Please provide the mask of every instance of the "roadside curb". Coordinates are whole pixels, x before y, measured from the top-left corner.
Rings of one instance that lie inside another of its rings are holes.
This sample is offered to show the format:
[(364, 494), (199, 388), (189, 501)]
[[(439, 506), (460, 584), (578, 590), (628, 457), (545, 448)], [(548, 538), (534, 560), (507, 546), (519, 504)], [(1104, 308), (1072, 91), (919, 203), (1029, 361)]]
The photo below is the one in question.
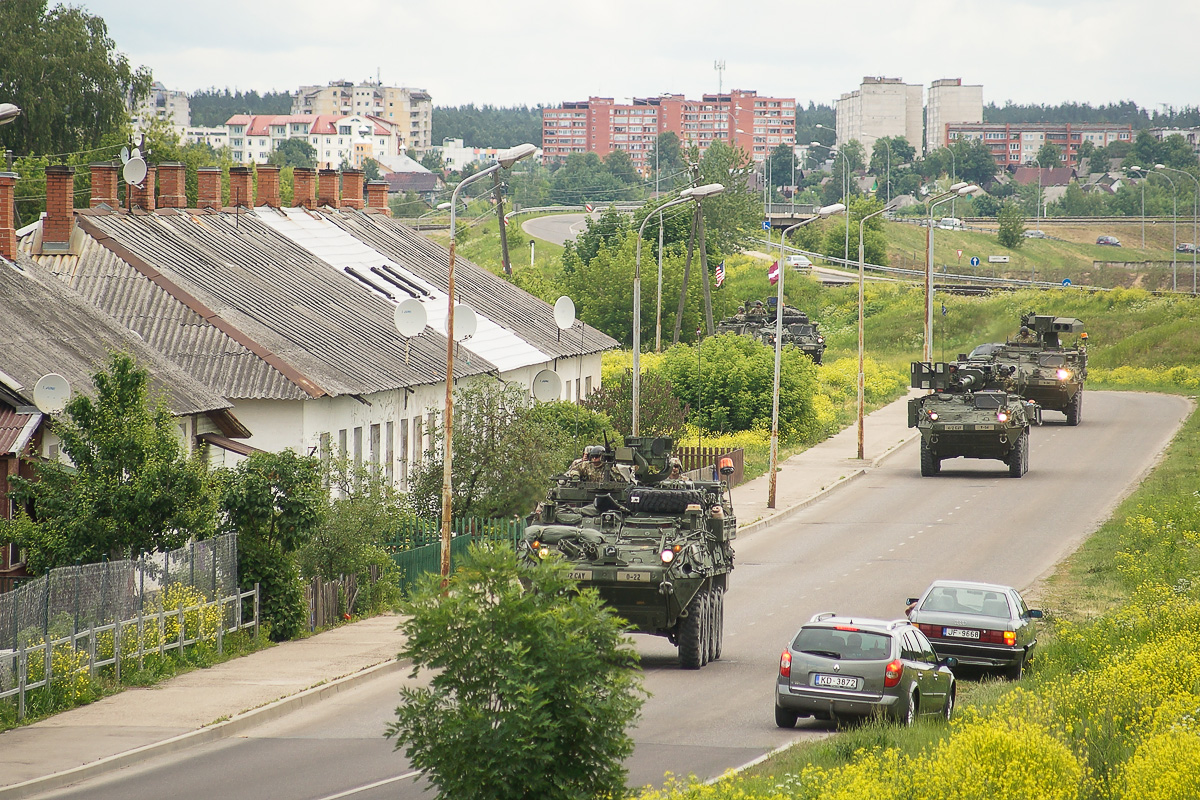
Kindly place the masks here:
[(12, 800), (31, 797), (74, 784), (148, 759), (232, 736), (258, 725), (278, 719), (291, 712), (308, 706), (374, 678), (391, 673), (405, 666), (405, 662), (392, 659), (362, 669), (354, 673), (322, 683), (241, 713), (228, 720), (184, 733), (163, 741), (146, 745), (67, 770), (0, 788), (0, 800)]

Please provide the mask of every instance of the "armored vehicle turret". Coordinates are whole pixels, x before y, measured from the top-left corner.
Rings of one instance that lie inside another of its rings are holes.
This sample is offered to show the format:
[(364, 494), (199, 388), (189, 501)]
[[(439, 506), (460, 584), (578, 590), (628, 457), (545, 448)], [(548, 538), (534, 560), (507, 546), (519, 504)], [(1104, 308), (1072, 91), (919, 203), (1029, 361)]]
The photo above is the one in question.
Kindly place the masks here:
[[(972, 354), (972, 358), (984, 358), (996, 365), (1016, 368), (1014, 390), (1023, 397), (1036, 402), (1043, 408), (1065, 413), (1067, 425), (1078, 425), (1081, 419), (1084, 383), (1087, 373), (1086, 333), (1082, 322), (1074, 318), (1054, 317), (1025, 313), (1021, 317), (1023, 335), (1001, 345), (981, 345)], [(1077, 336), (1073, 341), (1065, 342), (1064, 338)], [(986, 354), (979, 352), (985, 348), (991, 351)]]
[[(583, 587), (592, 587), (636, 631), (665, 637), (678, 647), (680, 664), (693, 670), (721, 657), (723, 634), (723, 599), (734, 564), (732, 542), (737, 532), (730, 491), (725, 480), (691, 480), (671, 477), (671, 438), (627, 437), (621, 446), (605, 447), (604, 459), (612, 467), (599, 473), (602, 480), (591, 481), (593, 474), (574, 471), (554, 476), (551, 488), (525, 532), (521, 552), (530, 562), (558, 556), (572, 563), (571, 576)], [(723, 476), (733, 472), (731, 463), (720, 470)]]
[(1011, 477), (1022, 477), (1028, 470), (1029, 433), (1031, 425), (1041, 423), (1040, 408), (1036, 403), (1023, 399), (1012, 391), (1015, 368), (982, 362), (944, 363), (911, 362), (911, 384), (913, 388), (926, 389), (931, 393), (908, 400), (908, 426), (918, 428), (921, 434), (920, 461), (922, 477), (940, 474), (942, 460), (958, 457), (1002, 460), (1008, 467)]

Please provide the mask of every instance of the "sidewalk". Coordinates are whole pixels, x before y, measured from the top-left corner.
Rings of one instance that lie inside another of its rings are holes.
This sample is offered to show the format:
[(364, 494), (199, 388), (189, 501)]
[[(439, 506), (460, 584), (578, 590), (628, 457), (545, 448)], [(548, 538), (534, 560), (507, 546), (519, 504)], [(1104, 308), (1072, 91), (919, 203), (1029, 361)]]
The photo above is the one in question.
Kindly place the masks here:
[[(346, 625), (303, 640), (289, 642), (207, 669), (194, 671), (151, 688), (131, 689), (100, 701), (0, 735), (0, 800), (30, 797), (166, 753), (230, 736), (322, 699), (385, 672), (403, 667), (395, 658), (403, 643), (396, 616), (386, 615)], [(768, 476), (764, 475), (732, 490), (741, 537), (798, 512), (822, 494), (864, 474), (918, 434), (908, 427), (905, 398), (867, 416), (864, 421), (864, 460), (857, 460), (857, 425), (778, 465), (775, 509), (767, 508)]]

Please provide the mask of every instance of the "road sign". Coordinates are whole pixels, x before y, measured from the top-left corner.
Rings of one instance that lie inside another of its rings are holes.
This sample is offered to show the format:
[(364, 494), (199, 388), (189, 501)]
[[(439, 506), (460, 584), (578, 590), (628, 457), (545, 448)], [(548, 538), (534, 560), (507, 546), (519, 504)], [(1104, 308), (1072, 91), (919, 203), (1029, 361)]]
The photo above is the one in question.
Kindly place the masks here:
[(963, 250), (958, 248), (957, 253), (958, 257), (960, 260), (963, 254)]
[(979, 266), (980, 264), (980, 259), (977, 257), (972, 257), (970, 260), (970, 264), (973, 266)]
[(771, 230), (771, 221), (768, 219), (764, 219), (762, 224), (763, 230), (767, 231)]
[(1064, 286), (1069, 286), (1071, 285), (1071, 281), (1069, 278), (1065, 278), (1062, 282), (1063, 287)]
[(1004, 255), (993, 255), (988, 258), (989, 263), (1009, 263), (1011, 257)]

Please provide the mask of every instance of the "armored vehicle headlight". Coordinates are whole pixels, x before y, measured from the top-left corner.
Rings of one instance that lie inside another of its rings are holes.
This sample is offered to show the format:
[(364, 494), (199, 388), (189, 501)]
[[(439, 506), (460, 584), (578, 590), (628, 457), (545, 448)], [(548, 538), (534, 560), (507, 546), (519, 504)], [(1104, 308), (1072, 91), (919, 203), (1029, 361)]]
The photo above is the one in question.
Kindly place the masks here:
[(662, 562), (665, 564), (671, 564), (675, 557), (675, 551), (671, 548), (666, 548), (660, 554)]
[(937, 411), (932, 410), (927, 411), (928, 418), (932, 421), (937, 421), (938, 417)]
[(1070, 370), (1063, 368), (1057, 369), (1056, 375), (1059, 380), (1066, 380), (1070, 379), (1071, 375)]
[(825, 342), (825, 338), (823, 336), (821, 337), (817, 337), (818, 344), (819, 343), (823, 343)]
[(540, 558), (544, 559), (548, 558), (550, 554), (550, 550), (548, 547), (542, 546), (538, 552)]
[(997, 420), (1000, 422), (1006, 422), (1009, 418), (1009, 414), (1007, 410), (1002, 409), (997, 412)]

